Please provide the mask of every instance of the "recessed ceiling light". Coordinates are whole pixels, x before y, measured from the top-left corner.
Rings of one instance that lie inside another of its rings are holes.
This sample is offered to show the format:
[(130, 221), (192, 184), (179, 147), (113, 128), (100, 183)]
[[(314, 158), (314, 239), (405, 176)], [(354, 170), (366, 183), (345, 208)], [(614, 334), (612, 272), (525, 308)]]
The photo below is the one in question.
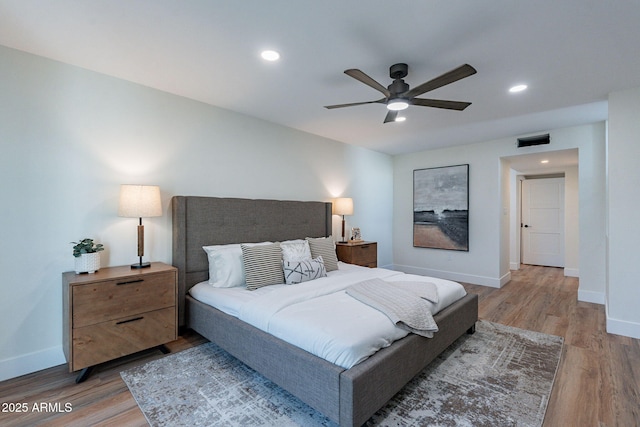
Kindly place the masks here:
[(509, 90), (509, 92), (514, 93), (520, 92), (525, 90), (527, 89), (527, 85), (522, 84), (511, 87)]
[(398, 122), (404, 122), (406, 119), (407, 118), (403, 116), (400, 116), (396, 117), (395, 121)]
[(280, 54), (276, 51), (272, 50), (266, 50), (261, 53), (262, 58), (268, 61), (276, 61), (280, 58)]
[(549, 160), (545, 159), (546, 160), (541, 160), (540, 162), (541, 164), (545, 164), (549, 163)]

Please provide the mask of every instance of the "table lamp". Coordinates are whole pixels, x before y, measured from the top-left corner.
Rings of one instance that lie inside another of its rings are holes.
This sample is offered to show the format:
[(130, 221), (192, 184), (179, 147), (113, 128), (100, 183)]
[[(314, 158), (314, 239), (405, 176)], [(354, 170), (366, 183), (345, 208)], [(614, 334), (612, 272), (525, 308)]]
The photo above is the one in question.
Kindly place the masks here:
[(142, 259), (144, 252), (144, 227), (142, 224), (142, 217), (155, 217), (162, 216), (162, 211), (160, 191), (159, 186), (147, 185), (133, 185), (125, 184), (121, 186), (119, 202), (118, 216), (122, 217), (139, 218), (139, 224), (137, 229), (138, 239), (138, 252), (139, 262), (131, 265), (131, 268), (145, 268), (150, 266), (150, 262), (143, 263)]
[(342, 216), (342, 238), (341, 243), (346, 243), (345, 236), (345, 215), (353, 215), (353, 202), (351, 198), (336, 198), (333, 206), (334, 214)]

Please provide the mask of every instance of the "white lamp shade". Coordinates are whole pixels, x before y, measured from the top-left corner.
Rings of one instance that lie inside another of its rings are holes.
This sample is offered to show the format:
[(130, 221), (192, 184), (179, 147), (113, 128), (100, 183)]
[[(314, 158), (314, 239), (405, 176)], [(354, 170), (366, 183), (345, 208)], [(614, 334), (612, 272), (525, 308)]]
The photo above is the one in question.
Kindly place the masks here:
[(159, 186), (141, 185), (130, 185), (126, 184), (121, 186), (119, 202), (118, 216), (125, 217), (134, 217), (138, 218), (147, 217), (155, 217), (162, 216), (162, 209), (160, 191)]
[(353, 200), (350, 198), (336, 198), (334, 202), (333, 209), (333, 213), (337, 215), (353, 215)]

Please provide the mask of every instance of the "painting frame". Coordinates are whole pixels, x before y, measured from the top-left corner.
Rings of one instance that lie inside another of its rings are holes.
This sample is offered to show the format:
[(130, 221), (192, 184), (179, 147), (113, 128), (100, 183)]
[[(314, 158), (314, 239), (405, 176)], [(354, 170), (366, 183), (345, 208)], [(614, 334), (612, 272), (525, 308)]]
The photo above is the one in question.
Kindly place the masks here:
[(469, 164), (457, 165), (417, 169), (413, 170), (413, 246), (419, 248), (426, 248), (469, 252)]

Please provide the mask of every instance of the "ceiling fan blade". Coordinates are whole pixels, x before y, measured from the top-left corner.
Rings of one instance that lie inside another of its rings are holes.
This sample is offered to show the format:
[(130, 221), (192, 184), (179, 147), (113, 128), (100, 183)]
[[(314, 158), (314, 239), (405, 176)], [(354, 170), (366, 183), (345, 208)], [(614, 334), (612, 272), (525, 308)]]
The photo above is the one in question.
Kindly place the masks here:
[(379, 99), (381, 100), (372, 101), (358, 102), (354, 103), (342, 104), (332, 105), (326, 106), (323, 108), (331, 109), (347, 107), (362, 105), (376, 103), (384, 103), (386, 99)]
[(453, 101), (430, 99), (414, 98), (411, 100), (411, 104), (414, 105), (430, 107), (448, 109), (461, 111), (468, 107), (472, 103), (468, 102)]
[(467, 64), (461, 66), (444, 74), (420, 85), (408, 91), (404, 96), (410, 98), (420, 95), (427, 92), (449, 84), (472, 75), (477, 72), (473, 67)]
[(385, 118), (383, 123), (393, 122), (396, 120), (398, 113), (398, 111), (389, 110)]
[(358, 69), (349, 69), (344, 71), (344, 73), (357, 80), (379, 91), (384, 94), (386, 98), (390, 97), (390, 93), (388, 89), (383, 86), (365, 73)]

